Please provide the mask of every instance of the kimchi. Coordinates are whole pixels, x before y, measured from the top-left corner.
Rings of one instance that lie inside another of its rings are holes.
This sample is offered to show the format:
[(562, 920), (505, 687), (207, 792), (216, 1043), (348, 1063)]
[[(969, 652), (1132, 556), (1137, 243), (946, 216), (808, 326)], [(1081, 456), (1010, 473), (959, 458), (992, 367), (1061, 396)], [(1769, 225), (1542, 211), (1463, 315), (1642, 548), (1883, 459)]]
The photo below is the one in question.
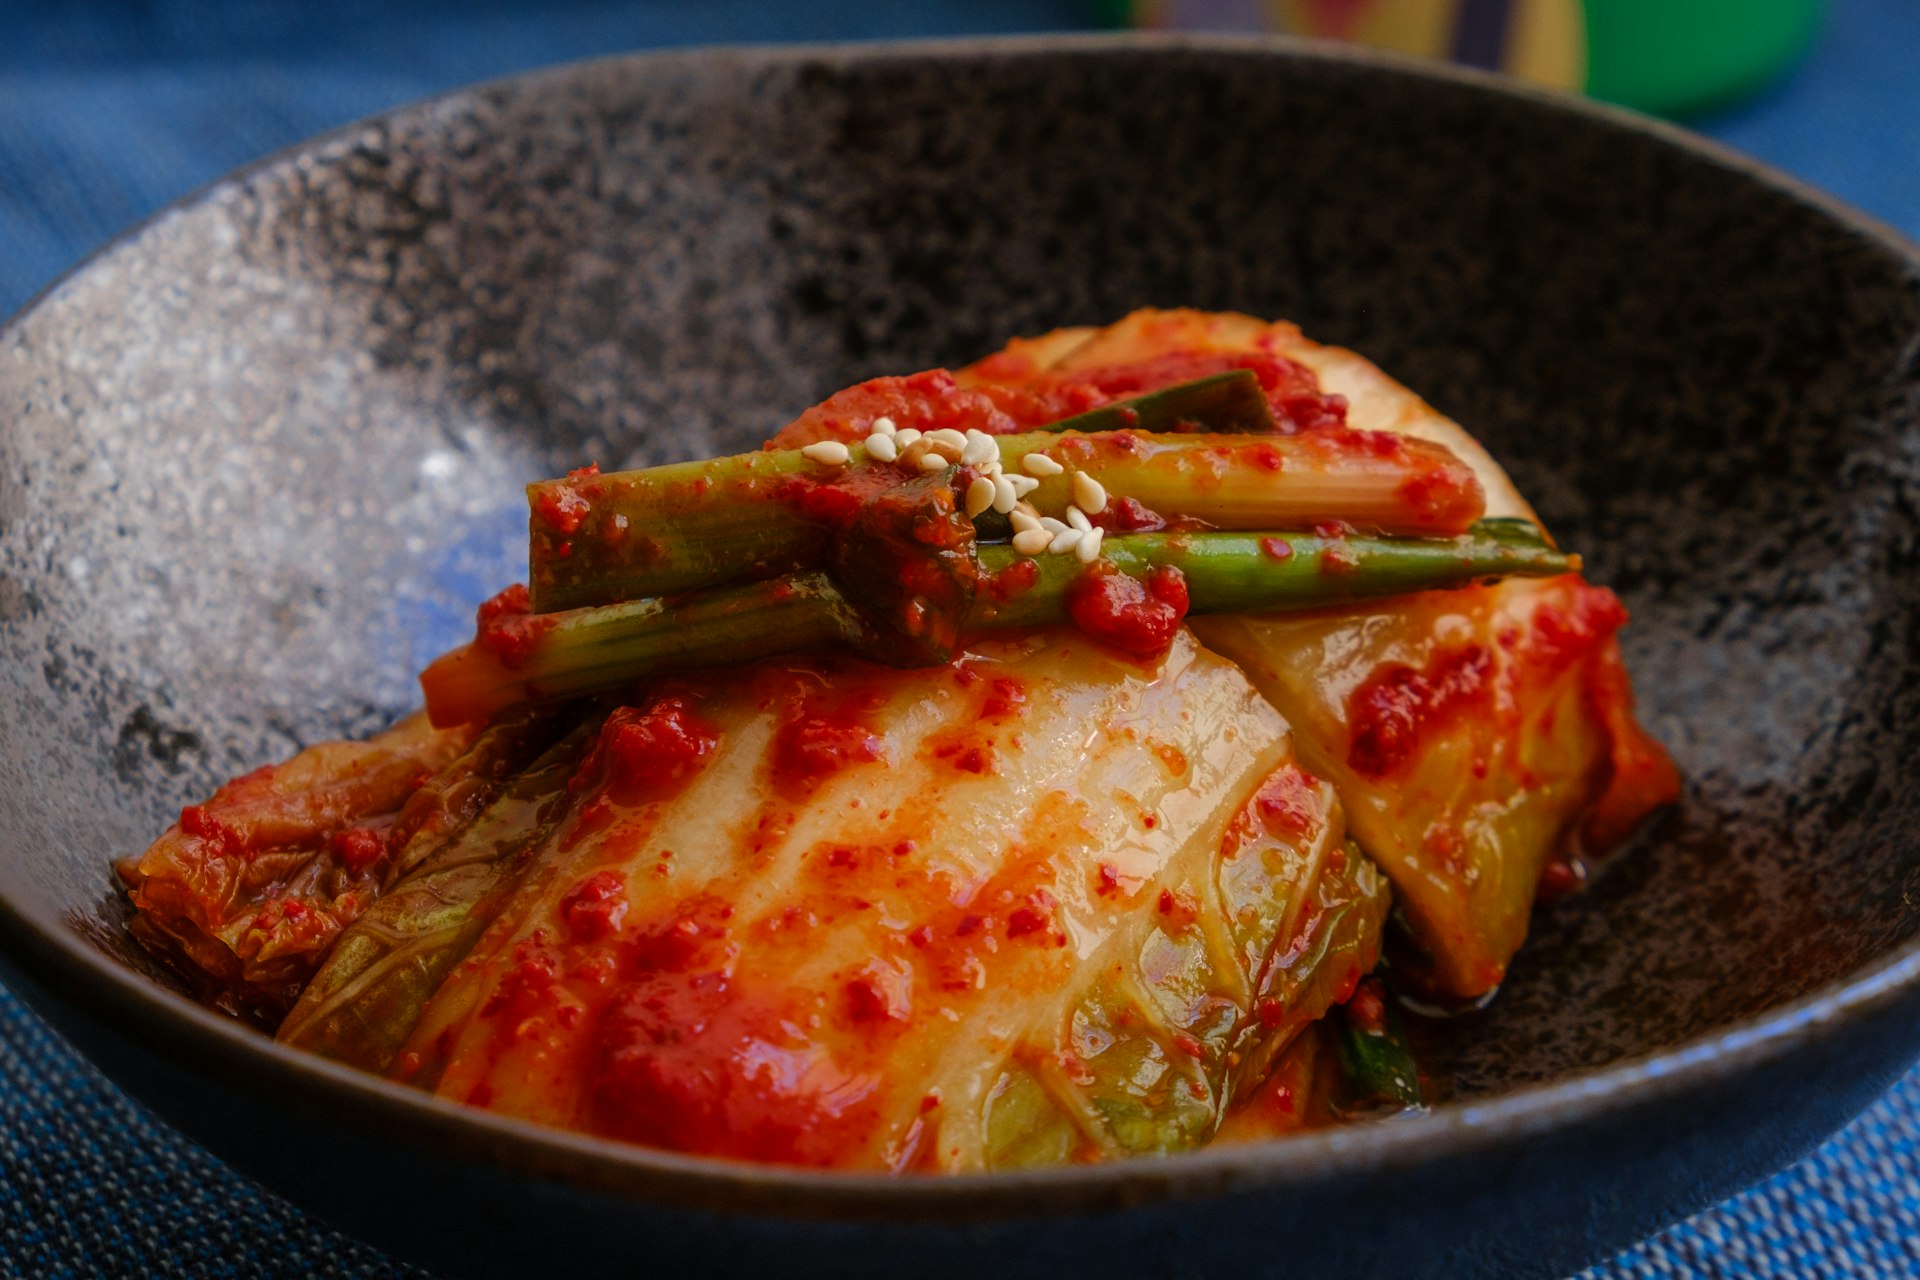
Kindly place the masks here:
[(1539, 898), (1564, 889), (1677, 794), (1678, 775), (1637, 722), (1617, 640), (1626, 609), (1554, 542), (1489, 454), (1463, 430), (1359, 357), (1247, 316), (1142, 310), (1111, 326), (1025, 338), (967, 368), (870, 379), (806, 410), (756, 453), (604, 475), (593, 465), (529, 486), (529, 578), (481, 605), (474, 636), (421, 674), (426, 710), (365, 743), (327, 743), (231, 782), (121, 867), (137, 935), (203, 999), (299, 1047), (476, 1108), (672, 1151), (828, 1169), (959, 1173), (1169, 1153), (1423, 1106), (1402, 1003), (1474, 1002), (1497, 989)]

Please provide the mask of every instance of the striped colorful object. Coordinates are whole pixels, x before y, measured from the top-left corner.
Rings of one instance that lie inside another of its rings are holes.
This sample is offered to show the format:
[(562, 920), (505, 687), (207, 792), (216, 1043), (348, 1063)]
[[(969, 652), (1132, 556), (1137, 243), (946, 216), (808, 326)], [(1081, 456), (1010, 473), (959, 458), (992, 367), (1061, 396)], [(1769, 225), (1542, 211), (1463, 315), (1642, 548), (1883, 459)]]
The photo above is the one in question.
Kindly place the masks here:
[(1660, 114), (1684, 115), (1747, 95), (1789, 69), (1809, 45), (1823, 9), (1823, 0), (1095, 0), (1096, 8), (1114, 24), (1200, 30), (1267, 30), (1350, 42), (1512, 74), (1554, 88), (1570, 90)]

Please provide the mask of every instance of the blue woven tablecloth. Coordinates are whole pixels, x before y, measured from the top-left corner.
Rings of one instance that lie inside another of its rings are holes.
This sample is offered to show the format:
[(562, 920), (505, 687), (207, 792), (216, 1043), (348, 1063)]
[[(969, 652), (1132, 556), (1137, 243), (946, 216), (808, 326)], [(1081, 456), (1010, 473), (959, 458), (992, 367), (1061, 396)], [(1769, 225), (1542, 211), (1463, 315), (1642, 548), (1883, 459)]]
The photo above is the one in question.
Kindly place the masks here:
[[(78, 257), (144, 214), (235, 166), (336, 124), (463, 83), (555, 61), (656, 45), (1052, 29), (1075, 26), (1084, 11), (1069, 0), (904, 0), (872, 5), (846, 0), (658, 0), (652, 3), (408, 4), (401, 0), (280, 3), (105, 0), (39, 4), (0, 0), (0, 315), (8, 314)], [(149, 1117), (73, 1055), (12, 997), (0, 989), (0, 1276), (418, 1276), (351, 1242), (255, 1186)], [(1800, 1166), (1589, 1271), (1591, 1277), (1920, 1275), (1920, 1070)], [(1827, 31), (1805, 67), (1787, 84), (1735, 112), (1697, 124), (1708, 133), (1795, 173), (1920, 238), (1920, 6), (1915, 0), (1836, 0)]]

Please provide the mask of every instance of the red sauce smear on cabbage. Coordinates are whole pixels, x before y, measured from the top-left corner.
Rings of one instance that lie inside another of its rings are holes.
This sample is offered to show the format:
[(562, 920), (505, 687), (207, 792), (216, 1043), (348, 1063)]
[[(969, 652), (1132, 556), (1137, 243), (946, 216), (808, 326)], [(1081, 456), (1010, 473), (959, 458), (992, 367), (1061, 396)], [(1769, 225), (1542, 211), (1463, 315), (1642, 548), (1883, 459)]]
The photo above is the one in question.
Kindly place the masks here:
[(560, 910), (574, 940), (588, 943), (600, 941), (618, 932), (628, 910), (625, 881), (618, 872), (608, 869), (596, 872), (573, 887), (560, 900)]
[(1494, 670), (1493, 654), (1483, 645), (1471, 644), (1435, 651), (1423, 669), (1400, 663), (1384, 665), (1350, 695), (1347, 712), (1352, 735), (1348, 761), (1362, 775), (1382, 778), (1408, 760), (1425, 729), (1479, 700), (1488, 689)]
[(701, 769), (718, 744), (720, 730), (696, 714), (691, 697), (666, 694), (644, 707), (620, 707), (610, 714), (602, 730), (596, 754), (604, 758), (611, 782), (623, 791), (655, 790), (685, 782)]
[(865, 720), (880, 695), (855, 689), (838, 697), (809, 696), (794, 702), (776, 731), (773, 755), (776, 777), (790, 789), (803, 788), (827, 776), (847, 768), (886, 760), (885, 741)]
[[(622, 941), (619, 959), (620, 982), (599, 1017), (593, 1040), (590, 1091), (598, 1131), (655, 1147), (760, 1161), (823, 1166), (838, 1163), (877, 1119), (871, 1112), (880, 1079), (845, 1067), (829, 1049), (803, 1035), (774, 984), (738, 980), (728, 920), (732, 910), (709, 898), (688, 903), (679, 915)], [(847, 1015), (855, 1021), (886, 1023), (898, 1012), (894, 991), (871, 975), (861, 975), (846, 987)]]

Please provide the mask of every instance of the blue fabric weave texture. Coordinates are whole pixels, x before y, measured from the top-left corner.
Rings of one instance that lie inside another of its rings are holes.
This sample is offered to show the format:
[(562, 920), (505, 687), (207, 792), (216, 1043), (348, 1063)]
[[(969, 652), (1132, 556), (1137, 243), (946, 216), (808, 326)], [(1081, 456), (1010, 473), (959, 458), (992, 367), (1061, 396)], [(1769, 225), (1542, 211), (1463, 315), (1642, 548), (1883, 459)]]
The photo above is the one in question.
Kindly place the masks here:
[[(764, 0), (643, 0), (637, 3), (323, 0), (265, 5), (233, 0), (17, 0), (0, 6), (0, 315), (7, 314), (88, 251), (140, 217), (239, 164), (339, 123), (460, 84), (556, 61), (646, 47), (748, 40), (809, 40), (1054, 29), (1078, 25), (1084, 10), (1069, 0), (900, 0), (884, 5), (832, 0), (797, 6)], [(233, 1172), (141, 1111), (66, 1048), (12, 996), (0, 989), (0, 1276), (421, 1277), (347, 1239)], [(1791, 1170), (1592, 1269), (1583, 1277), (1865, 1277), (1920, 1275), (1920, 1070), (1846, 1130)], [(1911, 58), (1920, 45), (1920, 7), (1911, 0), (1835, 0), (1827, 32), (1800, 74), (1762, 99), (1696, 126), (1726, 142), (1790, 170), (1920, 239), (1920, 86)]]

